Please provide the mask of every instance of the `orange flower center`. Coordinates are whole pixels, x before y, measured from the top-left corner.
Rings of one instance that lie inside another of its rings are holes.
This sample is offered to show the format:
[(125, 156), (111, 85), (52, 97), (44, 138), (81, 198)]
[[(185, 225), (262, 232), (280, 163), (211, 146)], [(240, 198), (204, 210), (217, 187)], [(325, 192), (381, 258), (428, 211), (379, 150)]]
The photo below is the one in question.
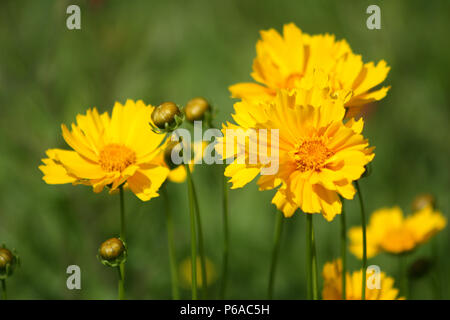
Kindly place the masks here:
[(321, 140), (308, 140), (296, 145), (295, 151), (293, 152), (293, 156), (299, 170), (303, 172), (310, 170), (316, 171), (321, 169), (326, 160), (334, 154), (331, 150), (329, 150)]
[(108, 172), (118, 171), (122, 172), (129, 166), (136, 163), (136, 155), (134, 151), (123, 145), (119, 144), (109, 144), (104, 147), (100, 152), (99, 163), (102, 169)]
[(381, 241), (380, 245), (385, 251), (396, 254), (409, 251), (414, 248), (416, 243), (414, 236), (408, 229), (404, 228), (394, 228), (386, 232)]

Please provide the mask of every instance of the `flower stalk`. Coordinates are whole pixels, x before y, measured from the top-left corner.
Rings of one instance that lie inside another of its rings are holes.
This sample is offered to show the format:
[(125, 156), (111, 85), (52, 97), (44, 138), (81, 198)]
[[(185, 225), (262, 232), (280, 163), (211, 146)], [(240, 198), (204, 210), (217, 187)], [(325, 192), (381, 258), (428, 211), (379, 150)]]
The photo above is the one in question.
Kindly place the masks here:
[(306, 240), (307, 246), (306, 250), (307, 256), (307, 264), (308, 286), (307, 295), (309, 300), (318, 300), (318, 282), (317, 261), (315, 245), (314, 233), (313, 226), (313, 218), (312, 214), (306, 214), (307, 220), (307, 230), (306, 234), (307, 238)]
[(341, 199), (342, 203), (341, 221), (341, 249), (342, 271), (342, 300), (346, 300), (346, 273), (347, 268), (346, 255), (347, 246), (346, 235), (346, 220), (344, 202), (345, 204), (344, 199)]
[(362, 300), (365, 300), (366, 294), (366, 280), (367, 258), (367, 243), (366, 228), (366, 224), (365, 209), (362, 195), (358, 180), (357, 181), (356, 179), (355, 184), (357, 191), (359, 200), (361, 215), (362, 234), (363, 242), (362, 268)]
[(195, 206), (192, 178), (188, 162), (185, 165), (187, 176), (187, 181), (189, 202), (190, 220), (191, 242), (191, 284), (192, 300), (197, 300), (197, 247), (195, 213)]
[(283, 213), (277, 210), (276, 215), (276, 220), (274, 238), (271, 263), (270, 268), (269, 278), (268, 295), (268, 299), (272, 300), (273, 296), (273, 289), (275, 276), (276, 272), (277, 264), (279, 253), (280, 241), (283, 228), (284, 220)]
[(7, 300), (7, 292), (6, 283), (6, 279), (1, 279), (2, 293), (2, 300)]
[[(126, 242), (126, 229), (125, 218), (124, 195), (123, 186), (122, 184), (119, 188), (120, 192), (120, 237), (123, 242)], [(119, 300), (124, 300), (125, 298), (125, 261), (123, 261), (118, 267), (119, 277), (118, 288), (118, 292)]]
[(174, 231), (172, 215), (169, 198), (167, 192), (167, 186), (163, 186), (162, 190), (162, 194), (164, 198), (165, 203), (167, 235), (168, 239), (169, 260), (170, 264), (172, 289), (172, 296), (173, 300), (179, 300), (180, 296), (179, 295), (178, 276), (177, 269), (177, 265), (175, 249), (174, 240)]
[(223, 204), (222, 202), (223, 208), (223, 236), (224, 244), (223, 242), (222, 273), (220, 291), (220, 299), (225, 299), (226, 287), (228, 275), (228, 261), (229, 251), (228, 218), (228, 189), (226, 177), (223, 173)]

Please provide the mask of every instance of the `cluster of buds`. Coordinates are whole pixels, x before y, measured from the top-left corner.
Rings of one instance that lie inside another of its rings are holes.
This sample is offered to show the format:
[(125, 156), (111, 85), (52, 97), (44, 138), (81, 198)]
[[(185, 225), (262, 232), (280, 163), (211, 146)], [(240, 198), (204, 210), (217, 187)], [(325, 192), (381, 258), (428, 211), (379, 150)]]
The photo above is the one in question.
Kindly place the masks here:
[(20, 261), (19, 257), (15, 251), (15, 250), (12, 251), (6, 248), (3, 244), (1, 248), (0, 246), (0, 279), (3, 280), (7, 278), (13, 274), (15, 269), (19, 264), (20, 266)]
[(192, 123), (195, 121), (203, 120), (210, 124), (212, 119), (212, 109), (208, 101), (200, 96), (192, 99), (186, 104), (185, 108), (181, 108), (173, 102), (165, 102), (155, 108), (152, 113), (151, 118), (152, 122), (150, 124), (154, 132), (161, 133), (168, 133), (172, 132), (181, 126), (185, 119)]
[(106, 266), (115, 267), (119, 266), (126, 261), (127, 257), (127, 247), (125, 243), (122, 239), (118, 238), (111, 238), (102, 243), (98, 251), (98, 255), (97, 256), (100, 262)]

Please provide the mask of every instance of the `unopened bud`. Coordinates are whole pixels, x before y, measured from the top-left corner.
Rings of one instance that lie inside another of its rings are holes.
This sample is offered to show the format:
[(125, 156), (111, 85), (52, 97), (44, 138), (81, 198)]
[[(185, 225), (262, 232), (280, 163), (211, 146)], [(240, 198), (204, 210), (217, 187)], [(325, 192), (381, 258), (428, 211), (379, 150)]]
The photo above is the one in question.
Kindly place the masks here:
[(435, 198), (430, 194), (421, 194), (417, 196), (416, 196), (414, 200), (413, 199), (412, 208), (413, 212), (419, 211), (423, 209), (428, 206), (430, 206), (434, 209), (435, 209), (436, 203)]
[(195, 121), (202, 120), (205, 118), (205, 114), (210, 111), (211, 108), (209, 103), (205, 98), (201, 97), (197, 97), (192, 99), (187, 103), (185, 107), (185, 111), (186, 119), (191, 122)]
[(177, 124), (177, 116), (179, 117), (181, 116), (181, 112), (179, 108), (175, 103), (171, 102), (164, 102), (153, 110), (151, 117), (154, 125), (160, 129), (166, 129), (173, 126)]
[(115, 267), (126, 261), (127, 251), (125, 243), (119, 238), (111, 238), (102, 243), (99, 249), (98, 255), (101, 262), (106, 265)]

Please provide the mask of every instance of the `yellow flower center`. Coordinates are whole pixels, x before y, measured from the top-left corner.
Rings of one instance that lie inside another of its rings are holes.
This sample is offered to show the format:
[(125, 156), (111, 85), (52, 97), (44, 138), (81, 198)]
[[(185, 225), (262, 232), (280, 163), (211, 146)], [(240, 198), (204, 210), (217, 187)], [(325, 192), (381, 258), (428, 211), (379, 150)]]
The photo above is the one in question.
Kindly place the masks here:
[(102, 169), (108, 172), (118, 171), (122, 172), (129, 166), (136, 163), (136, 155), (134, 151), (123, 145), (119, 144), (109, 144), (104, 147), (100, 152), (99, 163)]
[(381, 241), (380, 245), (385, 251), (396, 254), (409, 251), (414, 248), (416, 243), (414, 236), (408, 229), (404, 228), (394, 228), (386, 232)]
[(293, 154), (294, 159), (297, 165), (297, 169), (303, 172), (310, 170), (316, 171), (321, 169), (326, 160), (334, 154), (331, 150), (329, 150), (321, 140), (308, 140), (297, 145)]

